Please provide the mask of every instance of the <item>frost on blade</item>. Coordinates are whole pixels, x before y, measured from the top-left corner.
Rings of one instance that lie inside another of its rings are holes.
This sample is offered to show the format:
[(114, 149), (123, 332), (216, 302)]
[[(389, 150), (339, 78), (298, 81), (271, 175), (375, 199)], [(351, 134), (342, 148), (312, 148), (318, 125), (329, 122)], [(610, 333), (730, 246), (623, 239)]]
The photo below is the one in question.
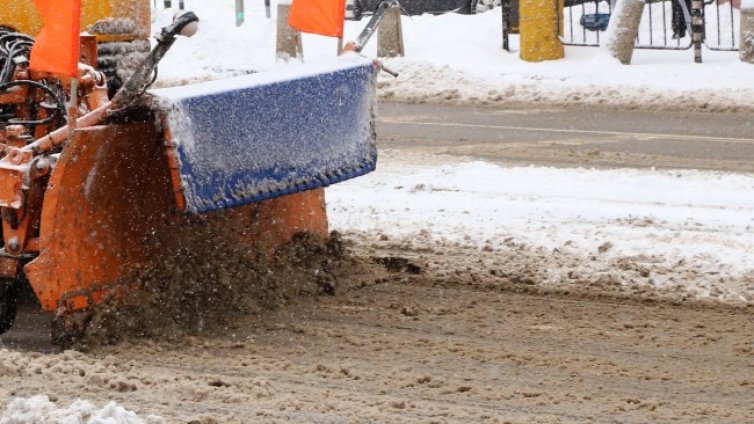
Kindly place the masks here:
[(374, 169), (376, 158), (374, 123), (374, 68), (370, 60), (348, 57), (325, 64), (287, 68), (274, 74), (258, 74), (222, 81), (157, 91), (162, 109), (168, 112), (168, 124), (177, 147), (181, 178), (189, 211), (196, 213), (264, 200), (296, 192), (325, 186), (369, 172)]

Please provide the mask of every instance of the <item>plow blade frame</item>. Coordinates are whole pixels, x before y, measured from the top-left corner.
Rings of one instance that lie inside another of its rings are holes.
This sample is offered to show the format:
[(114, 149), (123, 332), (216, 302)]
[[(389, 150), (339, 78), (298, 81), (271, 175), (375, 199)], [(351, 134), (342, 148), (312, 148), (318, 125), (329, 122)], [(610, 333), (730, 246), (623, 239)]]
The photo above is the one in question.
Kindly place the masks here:
[(188, 86), (158, 90), (154, 93), (166, 115), (163, 120), (169, 129), (168, 143), (172, 153), (174, 190), (177, 194), (177, 202), (188, 214), (204, 213), (265, 200), (293, 193), (322, 187), (374, 171), (377, 158), (375, 124), (375, 82), (377, 69), (372, 61), (352, 53), (329, 62), (312, 65), (293, 66), (243, 77)]

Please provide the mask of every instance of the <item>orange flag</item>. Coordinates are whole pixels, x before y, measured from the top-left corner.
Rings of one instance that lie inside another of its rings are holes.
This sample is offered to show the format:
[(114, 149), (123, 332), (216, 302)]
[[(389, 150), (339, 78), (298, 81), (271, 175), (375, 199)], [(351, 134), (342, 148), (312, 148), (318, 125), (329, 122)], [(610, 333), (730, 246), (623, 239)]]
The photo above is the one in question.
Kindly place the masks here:
[(31, 69), (74, 77), (78, 76), (78, 70), (80, 43), (80, 20), (81, 0), (33, 0), (43, 20), (44, 25), (32, 48), (30, 64)]
[(288, 22), (292, 27), (304, 32), (336, 37), (343, 37), (344, 20), (345, 10), (345, 0), (294, 0), (289, 12)]

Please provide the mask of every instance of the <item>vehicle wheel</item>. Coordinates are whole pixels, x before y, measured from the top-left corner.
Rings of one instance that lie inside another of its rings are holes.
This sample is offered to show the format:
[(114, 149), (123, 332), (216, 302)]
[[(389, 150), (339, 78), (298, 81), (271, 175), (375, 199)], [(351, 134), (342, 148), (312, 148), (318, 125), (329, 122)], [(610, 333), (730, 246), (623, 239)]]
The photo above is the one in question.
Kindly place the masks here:
[(491, 10), (495, 7), (501, 5), (501, 0), (471, 0), (470, 7), (470, 12), (473, 14), (483, 13), (487, 11)]
[(148, 40), (137, 40), (129, 42), (118, 42), (102, 43), (98, 45), (98, 49), (97, 68), (107, 76), (108, 92), (111, 98), (139, 66), (150, 51), (150, 44)]
[(353, 18), (355, 21), (359, 21), (362, 19), (363, 15), (363, 7), (360, 0), (354, 0), (353, 3)]
[(17, 305), (18, 287), (17, 282), (13, 281), (6, 281), (4, 282), (0, 282), (0, 290), (2, 290), (2, 294), (0, 294), (0, 334), (7, 332), (15, 322)]

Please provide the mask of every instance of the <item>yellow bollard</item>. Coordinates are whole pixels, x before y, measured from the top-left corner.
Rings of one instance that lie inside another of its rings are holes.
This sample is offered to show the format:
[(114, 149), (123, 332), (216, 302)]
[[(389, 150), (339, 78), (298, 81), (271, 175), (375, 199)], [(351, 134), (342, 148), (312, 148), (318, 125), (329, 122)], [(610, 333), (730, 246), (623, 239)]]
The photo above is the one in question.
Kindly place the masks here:
[(520, 58), (526, 61), (536, 62), (540, 61), (564, 58), (564, 48), (558, 37), (559, 27), (559, 0), (520, 0)]

